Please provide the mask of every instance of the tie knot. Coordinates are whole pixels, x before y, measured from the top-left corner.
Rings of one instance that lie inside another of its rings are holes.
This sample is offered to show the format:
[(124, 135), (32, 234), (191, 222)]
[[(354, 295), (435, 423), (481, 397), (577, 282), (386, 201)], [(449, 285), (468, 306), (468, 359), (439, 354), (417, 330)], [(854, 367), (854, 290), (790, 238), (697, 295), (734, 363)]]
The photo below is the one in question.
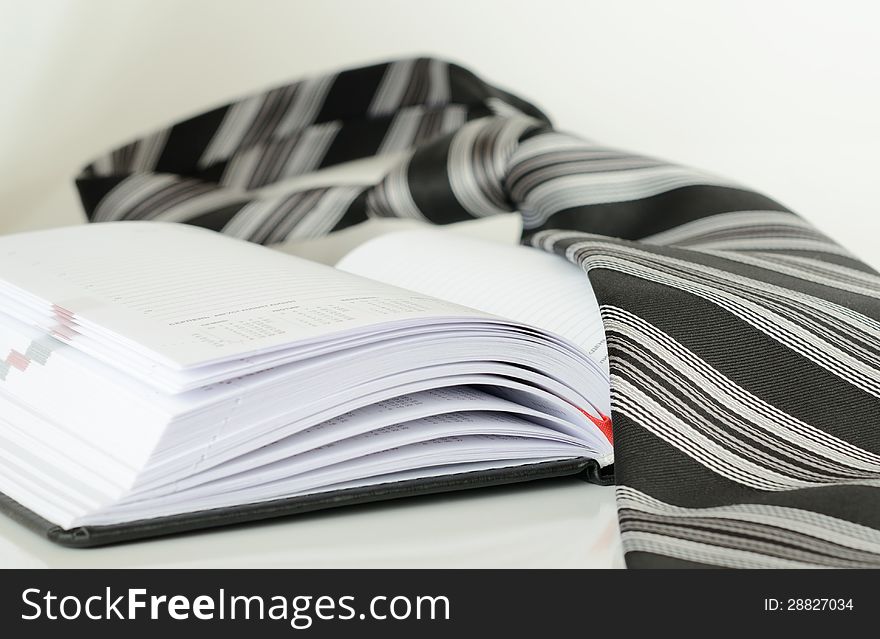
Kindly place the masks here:
[(526, 139), (548, 129), (544, 122), (520, 114), (508, 116), (490, 116), (471, 121), (455, 131), (418, 148), (409, 154), (367, 195), (367, 214), (384, 217), (414, 217), (443, 222), (472, 217), (484, 217), (518, 210), (520, 202), (513, 198), (507, 180), (514, 158)]

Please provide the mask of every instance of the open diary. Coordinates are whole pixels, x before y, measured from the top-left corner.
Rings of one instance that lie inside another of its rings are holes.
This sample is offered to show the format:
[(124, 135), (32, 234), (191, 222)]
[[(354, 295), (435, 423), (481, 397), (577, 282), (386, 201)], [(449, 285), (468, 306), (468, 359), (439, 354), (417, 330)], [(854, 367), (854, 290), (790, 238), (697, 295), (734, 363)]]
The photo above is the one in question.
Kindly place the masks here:
[(90, 546), (382, 499), (579, 473), (598, 481), (613, 461), (607, 355), (599, 310), (584, 272), (563, 258), (523, 246), (508, 246), (433, 230), (403, 231), (372, 239), (348, 254), (333, 268), (189, 225), (118, 221), (0, 237), (0, 493), (1, 509), (61, 544)]

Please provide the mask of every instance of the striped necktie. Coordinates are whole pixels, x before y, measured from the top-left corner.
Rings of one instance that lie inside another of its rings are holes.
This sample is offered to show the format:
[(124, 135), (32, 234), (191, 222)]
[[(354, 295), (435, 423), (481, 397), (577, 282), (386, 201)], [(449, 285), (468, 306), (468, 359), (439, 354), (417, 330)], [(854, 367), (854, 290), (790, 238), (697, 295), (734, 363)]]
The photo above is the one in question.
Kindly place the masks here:
[[(309, 79), (256, 94), (162, 129), (101, 157), (84, 169), (77, 182), (90, 221), (148, 219), (191, 223), (263, 244), (317, 237), (376, 217), (406, 217), (443, 224), (518, 210), (524, 218), (523, 242), (562, 255), (584, 269), (600, 302), (610, 355), (617, 501), (626, 560), (629, 567), (880, 567), (880, 341), (880, 275), (785, 207), (734, 182), (701, 171), (610, 148), (553, 129), (545, 115), (530, 103), (488, 84), (461, 67), (433, 59), (407, 59)], [(377, 185), (270, 190), (260, 188), (346, 160), (396, 153), (402, 158)]]

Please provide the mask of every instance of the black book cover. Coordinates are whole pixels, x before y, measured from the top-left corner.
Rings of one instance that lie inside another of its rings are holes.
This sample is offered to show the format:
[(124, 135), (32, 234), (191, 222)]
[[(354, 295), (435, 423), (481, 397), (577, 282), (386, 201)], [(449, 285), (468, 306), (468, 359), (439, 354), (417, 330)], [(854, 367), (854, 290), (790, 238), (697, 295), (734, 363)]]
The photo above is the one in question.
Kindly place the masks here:
[(575, 476), (589, 482), (604, 485), (613, 484), (613, 466), (601, 468), (595, 459), (577, 458), (506, 467), (481, 471), (387, 483), (194, 512), (111, 525), (84, 526), (66, 530), (48, 521), (4, 494), (0, 493), (0, 511), (53, 542), (69, 547), (84, 548), (101, 546), (187, 532), (289, 516), (338, 507), (404, 498), (569, 476)]

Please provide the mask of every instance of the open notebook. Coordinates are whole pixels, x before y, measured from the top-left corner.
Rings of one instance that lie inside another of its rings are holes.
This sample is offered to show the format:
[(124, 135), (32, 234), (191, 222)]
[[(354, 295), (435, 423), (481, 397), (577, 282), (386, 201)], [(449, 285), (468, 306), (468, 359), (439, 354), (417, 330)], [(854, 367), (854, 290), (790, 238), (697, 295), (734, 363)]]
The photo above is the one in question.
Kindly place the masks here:
[(612, 462), (608, 376), (604, 340), (597, 305), (583, 272), (563, 259), (525, 247), (506, 246), (431, 230), (394, 233), (368, 241), (332, 268), (187, 225), (121, 221), (0, 237), (0, 493), (0, 508), (61, 544), (89, 546), (381, 499), (579, 473), (598, 479)]

